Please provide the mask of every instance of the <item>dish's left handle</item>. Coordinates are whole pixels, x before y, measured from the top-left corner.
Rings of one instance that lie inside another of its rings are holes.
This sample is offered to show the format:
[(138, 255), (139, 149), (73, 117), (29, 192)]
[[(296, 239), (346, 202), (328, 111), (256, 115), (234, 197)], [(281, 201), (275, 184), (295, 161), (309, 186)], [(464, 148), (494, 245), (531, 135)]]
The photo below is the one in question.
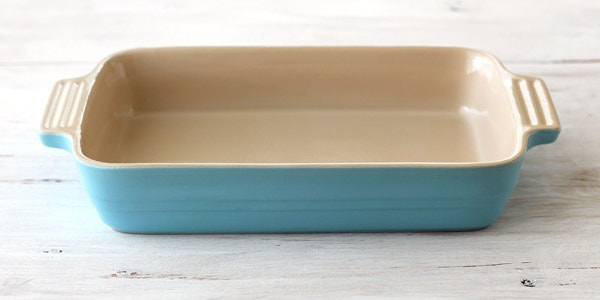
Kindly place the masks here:
[(71, 152), (73, 149), (73, 141), (75, 141), (79, 131), (85, 103), (89, 92), (89, 84), (86, 77), (61, 80), (55, 84), (43, 115), (39, 135), (42, 142), (45, 146), (64, 149)]

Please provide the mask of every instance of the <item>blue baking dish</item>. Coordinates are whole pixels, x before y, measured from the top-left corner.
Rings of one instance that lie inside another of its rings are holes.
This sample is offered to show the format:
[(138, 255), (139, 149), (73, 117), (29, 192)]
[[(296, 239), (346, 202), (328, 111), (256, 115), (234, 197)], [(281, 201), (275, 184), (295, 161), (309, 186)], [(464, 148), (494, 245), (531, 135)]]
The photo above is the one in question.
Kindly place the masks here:
[(55, 86), (42, 119), (40, 137), (45, 145), (67, 150), (73, 154), (84, 187), (104, 223), (118, 231), (134, 233), (250, 233), (307, 232), (465, 231), (486, 228), (498, 218), (517, 184), (523, 156), (530, 147), (555, 141), (561, 128), (547, 88), (540, 79), (509, 73), (496, 58), (484, 52), (463, 48), (415, 47), (188, 47), (128, 50), (104, 59), (89, 75), (61, 81)]

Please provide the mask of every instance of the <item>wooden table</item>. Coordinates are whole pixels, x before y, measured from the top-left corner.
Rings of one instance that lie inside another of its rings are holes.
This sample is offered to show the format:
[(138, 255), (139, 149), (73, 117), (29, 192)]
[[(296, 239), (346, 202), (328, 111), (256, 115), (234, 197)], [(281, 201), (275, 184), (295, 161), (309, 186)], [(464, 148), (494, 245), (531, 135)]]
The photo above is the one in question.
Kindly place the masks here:
[[(78, 298), (84, 296), (202, 298), (217, 297), (246, 298), (379, 296), (426, 297), (590, 297), (600, 297), (600, 4), (596, 1), (401, 1), (268, 1), (245, 2), (221, 1), (193, 4), (178, 1), (4, 1), (0, 4), (0, 296)], [(525, 158), (519, 184), (503, 214), (495, 224), (483, 231), (459, 233), (245, 235), (147, 236), (116, 233), (101, 222), (83, 190), (70, 154), (41, 146), (36, 134), (42, 111), (55, 80), (81, 75), (90, 70), (101, 58), (121, 49), (167, 45), (455, 45), (487, 50), (497, 55), (512, 71), (544, 78), (549, 86), (564, 129), (557, 143), (532, 149)]]

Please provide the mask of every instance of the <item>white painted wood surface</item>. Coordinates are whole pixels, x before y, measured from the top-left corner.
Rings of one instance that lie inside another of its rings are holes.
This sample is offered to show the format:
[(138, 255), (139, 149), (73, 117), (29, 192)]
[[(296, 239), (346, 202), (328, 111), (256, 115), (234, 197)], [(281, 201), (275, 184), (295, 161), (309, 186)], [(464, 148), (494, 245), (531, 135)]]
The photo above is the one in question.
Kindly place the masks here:
[[(281, 298), (371, 296), (413, 298), (468, 297), (600, 298), (600, 2), (596, 1), (297, 1), (220, 1), (201, 3), (178, 1), (33, 1), (1, 0), (0, 5), (0, 296), (66, 298), (96, 297), (203, 298), (220, 297), (243, 298)], [(112, 231), (100, 221), (82, 189), (72, 158), (66, 152), (44, 148), (35, 135), (51, 86), (60, 79), (81, 75), (90, 70), (100, 59), (116, 51), (134, 47), (163, 45), (457, 45), (487, 50), (497, 55), (513, 71), (544, 78), (548, 85), (564, 127), (557, 143), (531, 150), (524, 161), (519, 185), (500, 219), (487, 230), (464, 233), (147, 236), (123, 234)]]

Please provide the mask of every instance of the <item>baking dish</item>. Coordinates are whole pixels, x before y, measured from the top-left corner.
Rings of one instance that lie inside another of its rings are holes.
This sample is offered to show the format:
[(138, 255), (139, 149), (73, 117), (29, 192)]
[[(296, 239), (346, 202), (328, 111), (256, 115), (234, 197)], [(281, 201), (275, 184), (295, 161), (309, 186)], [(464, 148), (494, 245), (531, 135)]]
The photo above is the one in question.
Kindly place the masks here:
[(457, 231), (481, 229), (495, 222), (517, 184), (522, 158), (528, 148), (555, 141), (561, 128), (545, 84), (540, 79), (509, 73), (496, 58), (484, 52), (463, 48), (415, 47), (183, 47), (128, 50), (105, 59), (89, 75), (56, 83), (43, 117), (40, 136), (43, 144), (72, 152), (85, 189), (103, 221), (117, 231), (139, 233), (362, 232), (409, 231)]

